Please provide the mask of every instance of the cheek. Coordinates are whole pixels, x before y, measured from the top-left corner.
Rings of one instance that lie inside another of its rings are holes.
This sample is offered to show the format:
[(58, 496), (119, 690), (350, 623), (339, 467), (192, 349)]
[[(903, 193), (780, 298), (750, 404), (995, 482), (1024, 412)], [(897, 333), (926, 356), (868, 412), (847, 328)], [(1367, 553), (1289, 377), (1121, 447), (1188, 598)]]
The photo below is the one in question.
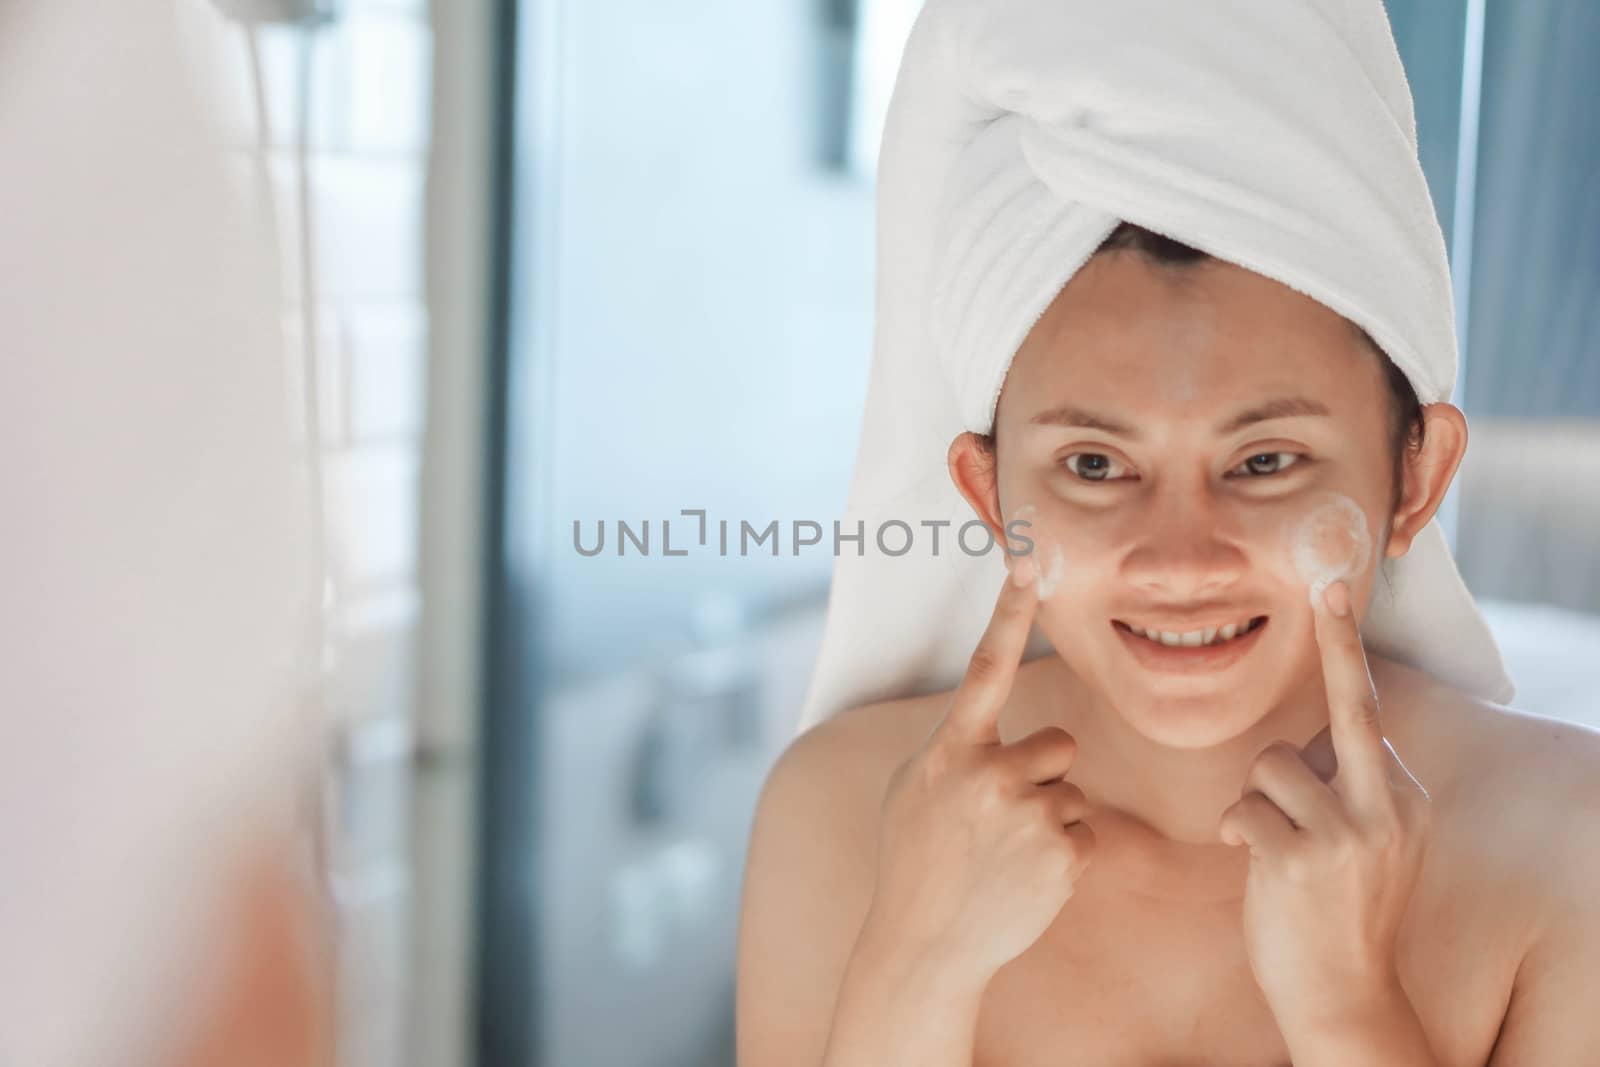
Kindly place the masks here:
[(1329, 584), (1339, 580), (1352, 578), (1364, 572), (1371, 556), (1372, 540), (1366, 515), (1354, 500), (1342, 494), (1329, 491), (1322, 494), (1312, 507), (1287, 521), (1281, 531), (1282, 550), (1296, 578), (1308, 588), (1308, 600), (1313, 602)]

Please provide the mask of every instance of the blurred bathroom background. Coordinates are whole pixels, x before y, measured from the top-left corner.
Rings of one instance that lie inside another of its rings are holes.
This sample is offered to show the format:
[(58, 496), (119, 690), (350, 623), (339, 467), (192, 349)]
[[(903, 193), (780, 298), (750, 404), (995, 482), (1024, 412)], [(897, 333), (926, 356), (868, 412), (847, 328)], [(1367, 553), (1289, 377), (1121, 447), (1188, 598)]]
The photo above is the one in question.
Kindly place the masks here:
[[(241, 176), (271, 193), (286, 270), (289, 388), (315, 409), (301, 433), (321, 462), (332, 567), (328, 617), (334, 638), (330, 825), (340, 934), (341, 1063), (359, 1067), (732, 1067), (735, 922), (745, 836), (764, 772), (791, 734), (819, 635), (832, 555), (790, 551), (791, 521), (829, 523), (843, 511), (870, 355), (875, 139), (915, 0), (307, 0), (315, 25), (240, 24), (209, 0), (187, 0), (202, 43), (235, 88), (221, 101)], [(1445, 516), (1462, 569), (1499, 635), (1527, 710), (1600, 724), (1600, 94), (1600, 7), (1588, 0), (1390, 0), (1389, 10), (1415, 95), (1424, 163), (1456, 271), (1471, 447)], [(721, 522), (779, 523), (781, 551), (713, 552)], [(650, 543), (617, 556), (618, 521)]]

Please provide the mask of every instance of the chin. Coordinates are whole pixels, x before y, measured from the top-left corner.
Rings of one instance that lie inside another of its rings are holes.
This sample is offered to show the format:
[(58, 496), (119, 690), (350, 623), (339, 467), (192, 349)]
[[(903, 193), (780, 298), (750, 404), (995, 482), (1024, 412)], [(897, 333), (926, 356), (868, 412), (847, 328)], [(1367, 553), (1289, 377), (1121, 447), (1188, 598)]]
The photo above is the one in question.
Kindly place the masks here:
[(1218, 746), (1244, 734), (1269, 714), (1272, 703), (1232, 690), (1204, 694), (1163, 696), (1128, 684), (1125, 680), (1108, 691), (1109, 701), (1121, 718), (1134, 730), (1152, 742), (1169, 748), (1198, 750)]

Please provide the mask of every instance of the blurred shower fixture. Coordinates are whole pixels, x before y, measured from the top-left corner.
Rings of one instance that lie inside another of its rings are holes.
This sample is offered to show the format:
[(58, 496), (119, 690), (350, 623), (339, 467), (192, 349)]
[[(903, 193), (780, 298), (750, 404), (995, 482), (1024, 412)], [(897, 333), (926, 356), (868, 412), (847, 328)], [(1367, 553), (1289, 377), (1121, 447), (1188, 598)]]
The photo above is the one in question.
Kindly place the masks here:
[(818, 104), (817, 121), (818, 153), (823, 166), (829, 170), (846, 171), (851, 163), (852, 117), (855, 88), (855, 53), (860, 0), (819, 0)]
[(310, 26), (316, 26), (331, 22), (338, 18), (343, 8), (343, 0), (214, 0), (218, 7), (231, 18), (247, 23)]

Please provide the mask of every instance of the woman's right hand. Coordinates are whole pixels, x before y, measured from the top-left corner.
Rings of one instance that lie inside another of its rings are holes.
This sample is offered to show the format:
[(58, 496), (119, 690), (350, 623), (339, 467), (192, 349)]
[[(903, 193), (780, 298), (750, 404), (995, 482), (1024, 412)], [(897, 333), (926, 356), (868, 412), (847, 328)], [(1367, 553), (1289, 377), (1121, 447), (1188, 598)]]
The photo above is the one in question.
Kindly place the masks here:
[(998, 597), (995, 611), (947, 711), (926, 740), (891, 776), (881, 811), (877, 883), (863, 931), (863, 939), (982, 982), (1034, 943), (1056, 918), (1087, 863), (1094, 843), (1093, 831), (1081, 820), (1087, 805), (1081, 789), (1063, 779), (1076, 754), (1076, 741), (1063, 728), (1046, 727), (1010, 744), (1001, 743), (997, 718), (1009, 695), (1038, 605), (1031, 556), (1019, 558)]

